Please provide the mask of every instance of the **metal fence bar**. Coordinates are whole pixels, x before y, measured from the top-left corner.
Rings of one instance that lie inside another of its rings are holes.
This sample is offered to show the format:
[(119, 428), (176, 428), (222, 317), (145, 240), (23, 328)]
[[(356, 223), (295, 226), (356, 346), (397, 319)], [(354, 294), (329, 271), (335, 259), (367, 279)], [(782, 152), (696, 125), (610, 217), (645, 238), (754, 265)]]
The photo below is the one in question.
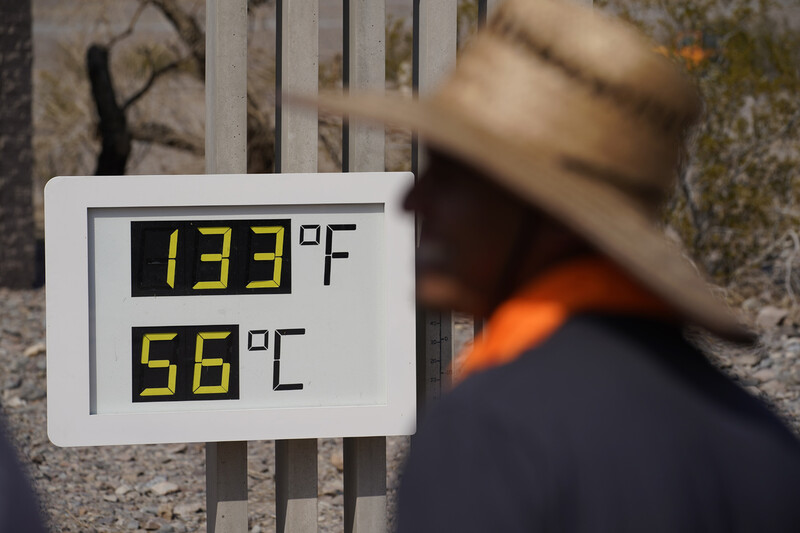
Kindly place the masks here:
[[(383, 92), (385, 87), (385, 6), (383, 2), (372, 0), (344, 0), (344, 40), (343, 83), (346, 88), (374, 93)], [(343, 138), (342, 158), (344, 171), (376, 171), (381, 172), (385, 170), (384, 152), (385, 138), (383, 126), (370, 125), (348, 120), (343, 127)]]
[(247, 442), (230, 442), (206, 443), (207, 508), (207, 533), (245, 533), (248, 528), (248, 518), (247, 453)]
[(317, 95), (319, 70), (318, 29), (318, 0), (293, 1), (289, 0), (277, 0), (276, 13), (277, 22), (276, 51), (276, 149), (275, 172), (317, 172), (318, 148), (318, 113), (313, 109), (296, 107), (284, 108), (281, 104), (283, 93), (310, 95)]
[(345, 533), (383, 533), (388, 531), (386, 488), (386, 438), (382, 437), (344, 438), (344, 511)]
[(246, 0), (206, 0), (206, 121), (205, 154), (207, 173), (246, 173), (246, 126), (247, 120), (246, 89), (247, 27)]
[[(246, 0), (206, 0), (206, 124), (205, 153), (207, 173), (246, 173), (246, 103), (247, 11)], [(207, 532), (212, 533), (239, 533), (247, 531), (247, 442), (206, 443)]]
[(318, 476), (317, 461), (317, 439), (303, 439), (301, 440), (280, 440), (275, 442), (275, 455), (276, 513), (276, 531), (280, 533), (303, 533), (316, 532), (318, 526), (317, 503), (317, 480)]
[[(428, 93), (455, 64), (457, 43), (457, 0), (413, 0), (413, 86), (419, 96)], [(453, 318), (451, 313), (438, 313), (417, 309), (417, 395), (419, 413), (428, 404), (441, 396), (451, 382), (450, 370), (453, 356)], [(412, 143), (412, 170), (418, 178), (425, 165), (425, 156), (421, 140), (416, 137)], [(424, 230), (418, 221), (418, 233)]]
[[(297, 1), (277, 0), (276, 13), (277, 22), (276, 49), (276, 147), (275, 172), (316, 172), (318, 155), (318, 121), (316, 110), (281, 107), (282, 93), (314, 95), (318, 89), (318, 2), (314, 0)], [(276, 520), (278, 533), (309, 533), (317, 531), (317, 486), (318, 482), (317, 463), (317, 439), (275, 441), (276, 478)]]
[[(386, 498), (386, 438), (382, 437), (344, 438), (344, 517), (346, 533), (382, 533), (387, 531)], [(385, 2), (371, 0), (343, 0), (344, 47), (343, 82), (346, 88), (376, 92), (384, 91), (385, 84)], [(342, 141), (342, 153), (343, 171), (383, 171), (385, 167), (384, 153), (385, 137), (383, 126), (368, 125), (347, 119), (343, 126)]]
[[(455, 65), (457, 41), (457, 0), (414, 0), (413, 9), (413, 86), (419, 95), (423, 95), (431, 91), (445, 74)], [(415, 172), (424, 165), (420, 165), (420, 159), (424, 159), (417, 141), (412, 147), (412, 168)]]

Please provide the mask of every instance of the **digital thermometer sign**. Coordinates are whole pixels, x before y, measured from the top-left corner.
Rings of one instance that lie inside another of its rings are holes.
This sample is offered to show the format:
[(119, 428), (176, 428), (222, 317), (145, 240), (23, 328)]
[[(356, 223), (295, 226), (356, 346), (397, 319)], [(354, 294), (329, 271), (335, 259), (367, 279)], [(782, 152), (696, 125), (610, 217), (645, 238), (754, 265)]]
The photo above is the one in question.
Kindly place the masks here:
[(272, 439), (407, 434), (413, 432), (415, 405), (414, 341), (413, 218), (401, 212), (400, 200), (414, 178), (408, 173), (86, 177), (53, 178), (45, 189), (46, 225), (48, 381), (48, 433), (58, 445), (84, 445)]

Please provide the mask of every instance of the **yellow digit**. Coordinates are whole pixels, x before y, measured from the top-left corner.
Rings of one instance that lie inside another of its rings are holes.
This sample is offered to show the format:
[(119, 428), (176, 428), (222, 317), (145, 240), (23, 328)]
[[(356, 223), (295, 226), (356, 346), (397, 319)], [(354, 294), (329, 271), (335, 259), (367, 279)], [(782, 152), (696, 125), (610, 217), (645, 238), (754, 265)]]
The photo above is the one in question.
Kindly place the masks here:
[(176, 378), (176, 364), (170, 364), (170, 360), (150, 360), (150, 343), (158, 341), (168, 341), (174, 339), (178, 333), (152, 333), (144, 335), (143, 340), (141, 356), (141, 363), (146, 365), (150, 368), (168, 368), (168, 382), (167, 387), (150, 387), (143, 390), (139, 396), (171, 395), (175, 394)]
[(176, 261), (177, 250), (178, 234), (178, 228), (170, 235), (167, 277), (167, 284), (172, 288), (174, 288)]
[[(194, 394), (223, 393), (228, 392), (230, 373), (230, 363), (224, 363), (222, 358), (204, 358), (203, 353), (203, 348), (204, 340), (209, 339), (226, 339), (230, 334), (230, 332), (199, 332), (196, 341), (195, 362), (193, 380), (193, 390)], [(214, 367), (216, 366), (222, 366), (222, 372), (221, 381), (219, 385), (207, 386), (200, 386), (202, 371), (202, 367)]]
[(257, 234), (275, 234), (276, 238), (275, 251), (268, 253), (254, 253), (253, 257), (255, 261), (274, 261), (273, 274), (273, 278), (270, 280), (253, 281), (247, 284), (246, 288), (279, 287), (281, 282), (282, 260), (285, 231), (283, 226), (266, 226), (264, 227), (251, 227), (252, 231)]
[(231, 241), (231, 227), (204, 227), (198, 229), (202, 235), (223, 235), (223, 240), (222, 253), (218, 254), (202, 254), (200, 258), (202, 262), (220, 262), (220, 279), (217, 281), (204, 281), (198, 282), (194, 285), (193, 289), (223, 289), (227, 287), (229, 264), (229, 260)]

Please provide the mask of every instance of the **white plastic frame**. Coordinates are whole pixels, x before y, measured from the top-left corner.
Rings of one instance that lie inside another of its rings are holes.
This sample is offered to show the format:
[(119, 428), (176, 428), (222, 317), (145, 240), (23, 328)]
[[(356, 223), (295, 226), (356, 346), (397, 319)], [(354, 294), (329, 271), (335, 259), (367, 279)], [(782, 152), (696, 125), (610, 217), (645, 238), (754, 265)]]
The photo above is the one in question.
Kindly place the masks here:
[[(415, 430), (416, 399), (415, 386), (414, 231), (413, 217), (403, 214), (400, 203), (405, 190), (414, 182), (411, 173), (374, 173), (237, 175), (60, 177), (52, 179), (45, 188), (45, 225), (46, 241), (48, 436), (58, 446), (230, 441), (395, 435), (410, 434)], [(268, 199), (269, 205), (364, 204), (383, 204), (386, 242), (394, 243), (385, 253), (386, 278), (393, 281), (385, 284), (387, 404), (383, 406), (334, 406), (291, 408), (107, 414), (90, 414), (90, 322), (88, 226), (90, 208), (247, 206), (265, 202), (258, 199)]]

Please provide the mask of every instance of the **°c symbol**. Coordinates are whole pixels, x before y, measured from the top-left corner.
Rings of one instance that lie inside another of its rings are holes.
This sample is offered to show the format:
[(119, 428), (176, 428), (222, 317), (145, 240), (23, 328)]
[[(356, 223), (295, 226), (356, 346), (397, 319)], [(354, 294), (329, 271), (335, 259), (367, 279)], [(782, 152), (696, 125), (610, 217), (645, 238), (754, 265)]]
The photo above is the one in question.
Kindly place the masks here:
[(250, 330), (248, 333), (248, 351), (266, 351), (268, 348), (268, 337), (269, 333), (268, 330)]

